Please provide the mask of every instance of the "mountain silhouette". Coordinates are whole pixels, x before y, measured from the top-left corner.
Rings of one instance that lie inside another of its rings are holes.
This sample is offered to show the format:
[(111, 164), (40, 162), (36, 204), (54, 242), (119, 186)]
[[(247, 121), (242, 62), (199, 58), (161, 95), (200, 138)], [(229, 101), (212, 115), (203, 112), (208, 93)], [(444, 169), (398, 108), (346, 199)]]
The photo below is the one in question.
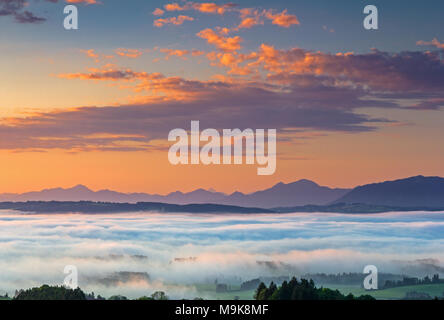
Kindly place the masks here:
[(0, 202), (49, 201), (85, 201), (117, 203), (159, 202), (169, 204), (181, 205), (196, 204), (215, 204), (245, 207), (257, 207), (269, 209), (274, 208), (293, 207), (311, 205), (324, 206), (342, 203), (349, 204), (363, 204), (392, 207), (422, 207), (435, 208), (444, 207), (444, 178), (438, 177), (431, 177), (417, 176), (404, 179), (369, 184), (350, 189), (335, 189), (319, 185), (309, 180), (301, 180), (287, 184), (281, 182), (268, 189), (246, 194), (237, 191), (228, 195), (223, 193), (201, 189), (186, 193), (178, 191), (165, 195), (141, 193), (122, 193), (110, 190), (104, 190), (94, 191), (83, 185), (78, 185), (68, 189), (58, 188), (48, 189), (20, 194), (0, 194)]
[(61, 188), (45, 189), (41, 191), (37, 191), (18, 194), (0, 194), (0, 201), (10, 201), (14, 202), (33, 201), (89, 201), (119, 203), (158, 202), (183, 205), (188, 204), (205, 204), (209, 203), (218, 204), (240, 206), (270, 208), (274, 207), (295, 206), (311, 204), (316, 205), (323, 205), (329, 203), (342, 196), (350, 190), (346, 189), (333, 189), (321, 186), (309, 180), (301, 180), (289, 184), (279, 183), (268, 189), (249, 194), (245, 194), (240, 192), (235, 192), (230, 195), (222, 193), (200, 189), (187, 193), (183, 193), (179, 191), (174, 192), (167, 195), (161, 195), (141, 193), (124, 193), (108, 190), (93, 191), (83, 185), (78, 185), (74, 187), (65, 189)]
[(342, 197), (332, 203), (356, 203), (376, 205), (407, 207), (420, 207), (420, 206), (432, 208), (444, 207), (444, 178), (438, 177), (432, 177), (417, 176), (409, 178), (370, 184), (357, 187)]
[(314, 205), (325, 205), (335, 200), (344, 195), (351, 190), (347, 189), (334, 189), (322, 186), (319, 185), (312, 181), (303, 179), (289, 184), (279, 183), (268, 189), (249, 194), (245, 194), (238, 192), (232, 194), (224, 199), (222, 203), (241, 206), (257, 206), (265, 208), (270, 208), (282, 206), (298, 206), (311, 204)]
[(29, 201), (25, 202), (0, 202), (0, 210), (12, 210), (33, 213), (84, 213), (88, 214), (111, 213), (136, 212), (150, 212), (173, 213), (218, 213), (222, 214), (227, 213), (243, 213), (247, 214), (260, 213), (274, 213), (274, 211), (261, 208), (244, 207), (215, 204), (195, 204), (183, 205), (149, 202), (127, 203), (114, 203), (83, 201)]

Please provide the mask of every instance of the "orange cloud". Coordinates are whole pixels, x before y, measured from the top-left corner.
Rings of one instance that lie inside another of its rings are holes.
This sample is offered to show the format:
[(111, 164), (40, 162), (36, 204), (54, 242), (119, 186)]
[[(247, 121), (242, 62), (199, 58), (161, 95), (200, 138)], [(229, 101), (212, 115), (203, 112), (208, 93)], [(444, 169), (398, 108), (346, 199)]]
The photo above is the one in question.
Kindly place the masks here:
[(181, 11), (185, 10), (185, 8), (181, 6), (177, 3), (172, 3), (170, 4), (166, 4), (164, 7), (166, 11)]
[[(86, 73), (65, 74), (59, 75), (60, 78), (85, 80), (123, 82), (135, 92), (143, 92), (145, 96), (140, 95), (136, 105), (77, 108), (73, 110), (49, 112), (23, 118), (14, 118), (0, 124), (0, 133), (3, 138), (0, 142), (0, 149), (33, 149), (46, 150), (55, 148), (85, 150), (98, 147), (102, 150), (130, 151), (147, 149), (140, 146), (135, 147), (134, 143), (141, 142), (149, 148), (149, 143), (154, 139), (165, 137), (171, 128), (181, 127), (185, 123), (196, 116), (210, 126), (216, 128), (249, 126), (253, 124), (259, 127), (286, 128), (306, 128), (317, 130), (361, 132), (371, 130), (365, 123), (383, 120), (352, 113), (355, 108), (377, 105), (378, 101), (360, 99), (368, 93), (359, 91), (355, 93), (332, 87), (322, 85), (323, 79), (314, 82), (311, 87), (287, 86), (279, 86), (259, 81), (224, 81), (222, 77), (217, 81), (208, 81), (188, 79), (176, 76), (168, 77), (158, 73), (137, 72), (129, 69), (119, 69), (112, 65), (99, 69), (90, 69)], [(238, 57), (228, 54), (221, 59), (228, 64), (233, 64)]]
[(186, 21), (192, 21), (195, 19), (194, 18), (187, 16), (181, 15), (177, 17), (165, 18), (158, 19), (154, 21), (154, 26), (158, 27), (162, 27), (167, 24), (177, 25), (181, 25)]
[(191, 52), (188, 50), (180, 50), (168, 49), (164, 48), (166, 49), (160, 49), (159, 51), (167, 54), (165, 58), (165, 60), (167, 60), (171, 57), (174, 56), (186, 59), (186, 56)]
[(192, 52), (192, 56), (196, 56), (194, 57), (204, 55), (205, 53), (204, 51), (200, 51), (200, 50), (193, 49)]
[[(237, 31), (241, 29), (247, 28), (247, 29), (257, 25), (264, 25), (264, 19), (272, 20), (272, 24), (287, 28), (291, 27), (293, 25), (299, 25), (300, 23), (296, 16), (288, 13), (287, 9), (286, 9), (279, 13), (274, 13), (273, 10), (262, 10), (251, 8), (234, 9), (235, 4), (231, 3), (221, 5), (210, 2), (204, 3), (186, 2), (183, 6), (176, 3), (165, 4), (164, 9), (167, 11), (177, 11), (194, 10), (203, 13), (207, 13), (223, 15), (228, 11), (235, 11), (240, 13), (241, 22), (238, 26), (232, 30)], [(225, 32), (220, 34), (228, 34), (231, 30), (224, 27)]]
[(238, 36), (232, 37), (225, 37), (217, 33), (213, 30), (209, 28), (201, 31), (196, 35), (201, 38), (207, 40), (208, 43), (214, 45), (219, 49), (227, 52), (232, 51), (239, 50), (241, 47), (240, 43), (242, 42), (242, 38)]
[[(238, 79), (252, 83), (263, 83), (277, 90), (288, 90), (285, 86), (301, 89), (296, 93), (306, 95), (308, 91), (319, 92), (322, 88), (335, 89), (339, 95), (351, 94), (356, 97), (363, 93), (377, 95), (382, 93), (399, 95), (403, 93), (430, 93), (430, 97), (442, 99), (440, 93), (444, 84), (444, 69), (438, 52), (405, 52), (394, 54), (374, 50), (370, 53), (360, 54), (349, 52), (335, 54), (309, 51), (299, 48), (281, 50), (263, 43), (258, 50), (246, 54), (238, 52), (240, 37), (230, 38), (224, 37), (211, 29), (202, 30), (198, 35), (221, 50), (207, 53), (211, 65), (227, 68), (227, 75), (246, 76)], [(85, 73), (60, 74), (59, 78), (91, 80), (122, 81), (121, 89), (131, 89), (135, 92), (149, 91), (157, 95), (161, 94), (167, 99), (181, 100), (196, 96), (208, 83), (176, 77), (166, 77), (162, 75), (117, 68), (113, 65), (108, 65), (100, 69), (91, 69)], [(166, 55), (165, 59), (174, 56), (184, 59), (188, 56), (199, 56), (205, 53), (194, 49), (190, 50), (157, 49)], [(425, 94), (420, 98), (423, 103), (416, 106), (417, 109), (438, 109), (442, 107), (442, 100), (425, 100)], [(394, 108), (398, 107), (398, 103), (385, 100), (380, 106)], [(366, 106), (370, 102), (351, 99), (355, 105), (361, 104)], [(85, 51), (90, 55), (96, 55), (95, 51)], [(328, 99), (332, 98), (332, 93), (328, 93)], [(372, 106), (379, 104), (372, 100)], [(330, 102), (322, 100), (322, 105)], [(320, 104), (319, 96), (315, 103)], [(152, 100), (153, 94), (146, 98)]]
[(162, 16), (165, 12), (165, 11), (159, 8), (156, 8), (153, 12), (152, 14), (156, 16)]
[(248, 17), (244, 19), (243, 19), (241, 23), (239, 24), (238, 29), (246, 28), (248, 29), (253, 27), (254, 26), (261, 24), (263, 24), (264, 23), (252, 17)]
[[(196, 81), (188, 80), (177, 76), (167, 77), (160, 73), (137, 72), (130, 69), (121, 69), (117, 68), (113, 65), (108, 65), (100, 69), (94, 68), (88, 69), (88, 72), (80, 73), (71, 73), (58, 75), (59, 78), (68, 79), (90, 80), (97, 81), (106, 81), (131, 83), (131, 85), (120, 86), (121, 89), (130, 89), (135, 92), (149, 92), (149, 96), (140, 97), (132, 100), (142, 103), (157, 101), (161, 98), (161, 101), (180, 101), (189, 100), (200, 95), (204, 94), (203, 89), (214, 87), (214, 82)], [(185, 53), (178, 50), (172, 53), (180, 55)]]
[(245, 8), (240, 10), (240, 12), (241, 22), (237, 28), (237, 30), (244, 28), (248, 29), (253, 27), (254, 26), (264, 24), (263, 20), (262, 19), (263, 13), (259, 12), (259, 10), (255, 10), (250, 8)]
[(291, 15), (287, 13), (287, 10), (275, 14), (272, 10), (266, 10), (260, 11), (256, 9), (250, 8), (244, 8), (239, 10), (240, 14), (241, 22), (238, 27), (234, 29), (236, 31), (244, 28), (248, 29), (258, 25), (264, 25), (264, 19), (271, 20), (273, 24), (283, 27), (288, 28), (293, 25), (299, 25), (300, 23), (298, 19), (295, 15)]
[(145, 72), (135, 72), (129, 69), (123, 70), (116, 69), (113, 65), (107, 65), (100, 69), (94, 68), (90, 68), (88, 73), (79, 73), (59, 74), (58, 76), (59, 78), (70, 79), (93, 80), (97, 80), (118, 81), (122, 80), (127, 81), (131, 81), (135, 79), (143, 79), (149, 76), (149, 74)]
[(270, 19), (272, 22), (272, 24), (287, 28), (288, 28), (293, 25), (299, 25), (300, 23), (298, 19), (295, 15), (287, 14), (287, 9), (286, 9), (280, 13), (275, 14), (270, 10), (266, 12), (265, 13), (266, 18)]
[(204, 13), (216, 13), (220, 15), (222, 15), (230, 8), (236, 6), (233, 4), (218, 5), (214, 3), (193, 3), (193, 8), (198, 11)]
[(211, 61), (213, 61), (212, 65), (215, 65), (229, 68), (228, 74), (235, 75), (247, 75), (251, 74), (254, 70), (255, 63), (250, 63), (246, 65), (240, 65), (247, 61), (253, 61), (258, 58), (258, 54), (255, 52), (248, 54), (240, 54), (235, 52), (229, 53), (218, 53), (212, 52), (207, 55), (207, 58)]
[(115, 57), (112, 55), (107, 55), (96, 53), (97, 52), (93, 49), (88, 49), (90, 50), (81, 50), (79, 51), (83, 53), (88, 57), (94, 59), (95, 62), (98, 63), (102, 60), (107, 59), (112, 59)]
[(66, 0), (67, 3), (72, 3), (77, 4), (81, 3), (90, 4), (98, 4), (99, 2), (95, 0)]
[(426, 46), (433, 46), (439, 49), (444, 49), (444, 43), (440, 43), (437, 38), (435, 38), (431, 41), (423, 41), (421, 40), (416, 43), (417, 45)]
[(81, 50), (81, 52), (85, 53), (88, 57), (96, 59), (100, 58), (99, 57), (99, 55), (97, 53), (96, 54), (94, 49), (91, 49), (87, 50)]
[(219, 5), (215, 3), (200, 3), (188, 2), (182, 6), (177, 3), (173, 3), (167, 4), (164, 7), (166, 11), (176, 11), (195, 10), (202, 13), (209, 13), (222, 15), (236, 5), (229, 3), (230, 4)]
[(417, 91), (433, 92), (444, 86), (444, 78), (441, 74), (444, 70), (444, 66), (441, 61), (439, 53), (425, 52), (402, 52), (398, 54), (392, 54), (375, 50), (367, 54), (355, 54), (351, 52), (336, 54), (309, 51), (298, 48), (287, 50), (279, 50), (263, 43), (258, 53), (259, 57), (256, 63), (269, 72), (268, 76), (270, 80), (286, 83), (296, 81), (301, 81), (301, 75), (310, 75), (318, 77), (328, 77), (332, 85), (339, 87), (352, 87), (361, 86), (366, 89), (397, 92)]
[(137, 58), (143, 54), (143, 52), (139, 50), (135, 49), (130, 49), (120, 48), (115, 51), (117, 55), (124, 57), (133, 58)]

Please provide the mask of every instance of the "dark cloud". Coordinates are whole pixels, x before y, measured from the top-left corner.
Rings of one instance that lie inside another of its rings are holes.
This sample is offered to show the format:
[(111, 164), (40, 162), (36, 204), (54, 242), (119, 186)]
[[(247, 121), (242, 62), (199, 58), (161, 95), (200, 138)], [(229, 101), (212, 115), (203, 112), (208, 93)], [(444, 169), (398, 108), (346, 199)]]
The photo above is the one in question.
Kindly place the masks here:
[(15, 15), (15, 20), (20, 23), (38, 23), (46, 21), (46, 19), (44, 18), (35, 16), (34, 14), (28, 11), (23, 11), (25, 12), (17, 13)]
[[(31, 12), (27, 10), (23, 10), (28, 6), (28, 2), (24, 0), (0, 0), (0, 16), (13, 16), (16, 22), (21, 23), (39, 23), (47, 20), (45, 18), (36, 16)], [(46, 0), (50, 2), (55, 2), (50, 0)]]
[(423, 101), (408, 108), (411, 108), (409, 109), (428, 110), (438, 110), (442, 108), (444, 108), (444, 98), (435, 98), (437, 99), (429, 98), (431, 99), (426, 99)]
[[(13, 16), (15, 21), (19, 23), (41, 23), (47, 20), (46, 18), (37, 16), (31, 11), (25, 10), (28, 6), (30, 1), (22, 0), (0, 0), (0, 16)], [(96, 2), (92, 0), (79, 0), (75, 3), (82, 3), (91, 4)], [(43, 0), (46, 2), (54, 3), (58, 3), (60, 0)], [(34, 0), (34, 2), (38, 2), (40, 0)]]
[(4, 16), (13, 15), (24, 8), (26, 3), (25, 0), (0, 0), (0, 16)]
[[(241, 128), (290, 130), (311, 130), (329, 132), (364, 132), (376, 130), (379, 123), (388, 122), (388, 119), (376, 119), (358, 112), (359, 108), (392, 108), (439, 109), (444, 103), (444, 66), (437, 53), (425, 52), (406, 52), (391, 54), (375, 50), (367, 54), (340, 54), (336, 55), (299, 49), (279, 50), (263, 45), (256, 55), (257, 59), (253, 64), (261, 71), (267, 71), (267, 78), (263, 80), (235, 80), (231, 79), (205, 81), (191, 80), (175, 76), (169, 77), (159, 73), (136, 72), (129, 69), (118, 69), (113, 66), (100, 69), (92, 69), (84, 73), (62, 74), (60, 78), (100, 81), (124, 82), (127, 88), (137, 91), (144, 101), (119, 107), (84, 107), (73, 110), (42, 113), (25, 118), (7, 119), (0, 123), (0, 149), (27, 150), (37, 150), (57, 148), (72, 150), (118, 150), (122, 151), (151, 150), (158, 148), (152, 144), (153, 140), (165, 140), (170, 130), (177, 128), (189, 128), (191, 120), (200, 120), (202, 128)], [(403, 99), (415, 99), (416, 105), (402, 103)]]
[(397, 53), (384, 52), (374, 49), (371, 53), (361, 54), (348, 53), (344, 54), (334, 54), (318, 52), (313, 52), (298, 48), (287, 50), (278, 50), (270, 46), (262, 45), (259, 56), (264, 68), (277, 80), (285, 81), (293, 75), (312, 74), (327, 76), (338, 81), (349, 82), (354, 85), (364, 86), (373, 92), (398, 92), (409, 93), (414, 92), (423, 93), (444, 92), (444, 65), (440, 51), (430, 52), (416, 52), (408, 51)]
[(387, 120), (374, 118), (353, 112), (353, 108), (367, 106), (387, 106), (384, 102), (361, 99), (360, 95), (354, 91), (346, 88), (333, 89), (320, 86), (310, 89), (291, 89), (284, 91), (252, 84), (247, 85), (207, 83), (195, 81), (185, 85), (185, 90), (193, 90), (193, 82), (199, 94), (188, 101), (167, 101), (115, 107), (83, 107), (74, 110), (42, 113), (22, 119), (6, 119), (0, 126), (0, 149), (28, 149), (32, 150), (56, 148), (86, 150), (92, 149), (130, 151), (139, 150), (151, 150), (156, 147), (151, 145), (152, 140), (159, 139), (165, 140), (170, 130), (177, 128), (189, 129), (191, 120), (200, 120), (202, 129), (209, 128), (222, 129), (226, 128), (281, 129), (288, 128), (310, 130), (352, 132), (364, 132), (376, 129), (368, 122), (382, 122)]

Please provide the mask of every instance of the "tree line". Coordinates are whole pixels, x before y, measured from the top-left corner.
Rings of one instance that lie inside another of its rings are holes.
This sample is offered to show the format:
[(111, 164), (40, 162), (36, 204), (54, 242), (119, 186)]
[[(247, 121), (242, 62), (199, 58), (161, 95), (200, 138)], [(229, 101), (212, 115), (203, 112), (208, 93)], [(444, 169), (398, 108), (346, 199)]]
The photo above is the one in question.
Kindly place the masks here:
[(351, 294), (345, 295), (338, 290), (334, 290), (327, 288), (322, 288), (324, 287), (317, 288), (313, 280), (302, 279), (299, 281), (294, 277), (288, 282), (284, 281), (281, 286), (278, 286), (272, 281), (268, 287), (262, 282), (261, 282), (256, 290), (254, 297), (255, 300), (375, 300), (371, 295), (364, 295), (357, 297)]
[[(17, 291), (13, 299), (11, 300), (130, 300), (126, 297), (121, 295), (114, 295), (107, 299), (104, 298), (99, 295), (96, 298), (94, 292), (90, 293), (85, 293), (79, 288), (73, 289), (62, 286), (56, 286), (42, 285), (44, 286), (23, 290)], [(168, 300), (168, 296), (162, 291), (158, 291), (149, 296), (144, 296), (137, 299), (138, 300)]]
[(424, 277), (423, 279), (414, 277), (405, 277), (401, 280), (396, 281), (388, 280), (385, 283), (383, 289), (391, 288), (405, 286), (422, 285), (433, 284), (437, 284), (444, 283), (444, 279), (440, 279), (440, 278), (439, 274), (434, 274), (431, 279), (429, 276)]

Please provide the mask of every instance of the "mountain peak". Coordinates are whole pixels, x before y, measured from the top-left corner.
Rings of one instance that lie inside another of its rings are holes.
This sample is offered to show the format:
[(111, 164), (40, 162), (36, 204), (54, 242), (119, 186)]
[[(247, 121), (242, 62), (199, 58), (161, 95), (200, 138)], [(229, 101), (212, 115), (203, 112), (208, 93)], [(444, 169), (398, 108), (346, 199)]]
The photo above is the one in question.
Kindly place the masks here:
[(80, 184), (77, 185), (73, 187), (68, 189), (68, 190), (77, 191), (92, 191), (89, 188), (84, 185)]
[(274, 185), (272, 188), (278, 188), (295, 185), (307, 185), (318, 186), (318, 184), (310, 180), (306, 179), (302, 179), (300, 180), (288, 183), (280, 182)]
[(380, 205), (402, 207), (440, 207), (444, 206), (444, 179), (439, 177), (427, 177), (419, 175), (408, 178), (369, 184), (357, 187), (341, 198), (335, 201), (335, 203), (358, 203), (374, 205)]
[(407, 180), (424, 181), (430, 181), (443, 179), (443, 178), (436, 176), (429, 176), (417, 175), (419, 176), (415, 176), (405, 179)]
[(306, 184), (314, 185), (318, 186), (319, 185), (315, 182), (307, 179), (302, 179), (298, 181), (295, 183)]

